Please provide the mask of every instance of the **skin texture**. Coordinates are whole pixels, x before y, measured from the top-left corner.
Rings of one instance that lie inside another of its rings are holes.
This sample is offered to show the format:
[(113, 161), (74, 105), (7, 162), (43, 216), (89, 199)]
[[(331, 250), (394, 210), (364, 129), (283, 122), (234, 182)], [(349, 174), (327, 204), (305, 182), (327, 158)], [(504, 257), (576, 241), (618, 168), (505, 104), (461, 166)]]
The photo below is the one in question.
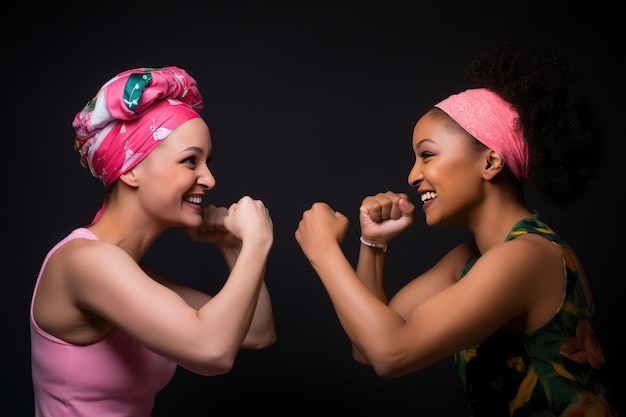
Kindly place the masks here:
[[(207, 166), (212, 147), (209, 129), (201, 117), (183, 123), (133, 169), (122, 175), (109, 194), (106, 208), (100, 220), (88, 227), (100, 240), (75, 239), (69, 242), (54, 253), (44, 271), (34, 303), (34, 318), (44, 330), (68, 342), (80, 345), (89, 344), (101, 339), (115, 327), (119, 327), (147, 347), (193, 372), (205, 375), (223, 374), (230, 370), (240, 348), (262, 348), (274, 343), (276, 339), (271, 301), (264, 280), (266, 260), (273, 242), (273, 224), (267, 209), (261, 201), (245, 196), (229, 207), (201, 206), (203, 194), (215, 186), (215, 179)], [(217, 245), (231, 272), (223, 288), (214, 296), (173, 283), (140, 261), (155, 240), (166, 228), (181, 227), (195, 241)], [(190, 202), (192, 196), (198, 200)]]
[[(448, 117), (431, 111), (423, 116), (415, 125), (412, 144), (416, 159), (408, 177), (409, 184), (415, 187), (418, 195), (436, 196), (422, 206), (426, 223), (431, 226), (452, 225), (466, 227), (474, 238), (453, 248), (429, 269), (416, 277), (390, 298), (385, 294), (383, 273), (386, 253), (382, 250), (361, 245), (356, 271), (339, 248), (349, 226), (348, 219), (325, 203), (317, 202), (305, 211), (295, 233), (295, 238), (327, 290), (342, 326), (353, 344), (353, 353), (356, 360), (370, 365), (381, 378), (394, 378), (426, 367), (480, 341), (500, 328), (523, 334), (533, 331), (549, 320), (560, 305), (564, 289), (564, 270), (560, 253), (548, 240), (529, 234), (504, 243), (509, 231), (516, 222), (533, 214), (524, 205), (522, 196), (499, 154), (483, 146), (478, 146), (475, 140)], [(359, 211), (361, 234), (366, 241), (383, 245), (414, 224), (415, 206), (406, 194), (389, 191), (365, 197)], [(456, 280), (465, 263), (477, 247), (482, 256), (461, 281)]]

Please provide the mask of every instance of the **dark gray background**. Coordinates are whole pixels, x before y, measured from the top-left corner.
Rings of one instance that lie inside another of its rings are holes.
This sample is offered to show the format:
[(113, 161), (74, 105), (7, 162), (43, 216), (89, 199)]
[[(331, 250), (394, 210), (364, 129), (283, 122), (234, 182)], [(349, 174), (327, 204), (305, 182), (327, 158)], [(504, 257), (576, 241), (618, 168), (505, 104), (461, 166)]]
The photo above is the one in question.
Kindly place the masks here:
[[(379, 411), (386, 416), (459, 416), (465, 406), (452, 359), (397, 380), (385, 381), (351, 359), (349, 343), (339, 324), (327, 294), (292, 237), (302, 212), (316, 200), (325, 200), (352, 220), (343, 248), (354, 263), (358, 247), (358, 207), (363, 196), (385, 190), (404, 191), (418, 201), (405, 179), (414, 160), (410, 144), (413, 123), (435, 102), (466, 87), (462, 62), (473, 52), (495, 39), (536, 38), (555, 46), (578, 63), (598, 99), (602, 120), (609, 134), (607, 158), (584, 199), (563, 210), (542, 202), (530, 189), (528, 201), (577, 250), (586, 267), (597, 304), (597, 330), (612, 369), (625, 366), (618, 350), (624, 315), (618, 262), (624, 248), (619, 235), (624, 230), (623, 151), (624, 78), (621, 72), (623, 23), (603, 1), (578, 9), (569, 2), (438, 2), (372, 2), (225, 2), (180, 0), (166, 3), (134, 2), (92, 2), (70, 7), (66, 5), (14, 5), (2, 15), (2, 117), (4, 152), (4, 247), (2, 307), (5, 326), (2, 348), (2, 415), (33, 416), (28, 325), (28, 310), (32, 288), (41, 262), (48, 249), (72, 229), (88, 223), (100, 205), (104, 188), (81, 167), (73, 147), (72, 119), (101, 84), (120, 71), (134, 67), (175, 65), (185, 68), (197, 79), (205, 101), (204, 117), (211, 129), (214, 146), (212, 169), (218, 183), (207, 199), (218, 205), (228, 205), (246, 194), (265, 201), (275, 222), (275, 240), (266, 274), (274, 304), (279, 341), (264, 351), (242, 352), (232, 372), (220, 377), (200, 377), (181, 369), (158, 397), (154, 416), (310, 416), (337, 411), (352, 415)], [(160, 238), (147, 257), (173, 278), (208, 291), (218, 289), (227, 273), (215, 249), (192, 243), (177, 229)], [(388, 255), (387, 284), (391, 293), (420, 272), (466, 235), (460, 230), (427, 228), (419, 211), (415, 226), (393, 242)]]

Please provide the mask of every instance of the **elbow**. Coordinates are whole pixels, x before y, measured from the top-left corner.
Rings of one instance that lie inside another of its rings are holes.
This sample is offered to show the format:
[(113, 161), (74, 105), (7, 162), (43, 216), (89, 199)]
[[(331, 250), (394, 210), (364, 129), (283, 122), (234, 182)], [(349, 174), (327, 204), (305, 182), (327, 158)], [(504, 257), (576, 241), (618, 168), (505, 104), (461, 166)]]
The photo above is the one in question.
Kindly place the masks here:
[(230, 351), (225, 352), (209, 352), (197, 357), (193, 362), (185, 361), (178, 362), (179, 364), (190, 371), (203, 376), (217, 376), (229, 373), (232, 370), (237, 354)]
[(380, 351), (375, 352), (369, 352), (366, 354), (359, 357), (355, 356), (356, 360), (362, 363), (369, 364), (379, 378), (387, 380), (394, 379), (409, 373), (414, 370), (408, 363), (405, 357), (396, 352)]
[(365, 365), (370, 365), (366, 357), (357, 349), (355, 345), (352, 345), (352, 355), (354, 360), (358, 363)]
[(255, 348), (256, 349), (263, 349), (271, 346), (275, 344), (277, 339), (276, 334), (275, 332), (271, 332), (270, 334), (266, 334), (257, 344)]
[[(182, 366), (191, 371), (200, 375), (207, 376), (217, 376), (229, 373), (233, 367), (239, 351), (238, 347), (237, 349), (228, 349), (222, 352), (210, 351), (202, 355), (192, 364), (185, 365), (181, 363)], [(273, 332), (262, 337), (249, 340), (242, 344), (240, 348), (259, 350), (273, 345), (276, 341), (276, 336)]]
[(378, 360), (380, 361), (370, 362), (370, 363), (376, 375), (380, 378), (385, 380), (389, 380), (397, 378), (407, 374), (412, 370), (393, 360)]
[(374, 371), (378, 377), (385, 380), (389, 380), (397, 378), (407, 373), (403, 371), (403, 370), (393, 366), (389, 366), (388, 364), (377, 364), (372, 366)]
[(229, 373), (232, 369), (234, 365), (234, 359), (232, 360), (225, 358), (221, 360), (213, 360), (209, 362), (206, 362), (195, 372), (203, 376), (216, 376), (223, 375)]
[(233, 364), (227, 365), (229, 364), (217, 364), (213, 363), (207, 366), (203, 366), (198, 369), (190, 369), (194, 372), (202, 376), (218, 376), (223, 375), (229, 373), (232, 369)]
[(355, 352), (353, 355), (353, 359), (358, 363), (370, 366), (378, 377), (382, 379), (388, 380), (393, 379), (401, 375), (395, 371), (394, 367), (390, 366), (390, 364), (382, 361), (371, 362), (363, 355), (359, 352)]
[(264, 337), (253, 339), (247, 340), (242, 346), (243, 348), (253, 350), (260, 350), (271, 346), (276, 343), (276, 335), (275, 334), (271, 335), (265, 335)]
[(242, 344), (242, 348), (254, 350), (258, 350), (266, 348), (275, 344), (277, 340), (276, 332), (273, 326), (271, 329), (267, 329), (266, 331), (257, 333), (253, 333), (251, 332), (247, 335)]

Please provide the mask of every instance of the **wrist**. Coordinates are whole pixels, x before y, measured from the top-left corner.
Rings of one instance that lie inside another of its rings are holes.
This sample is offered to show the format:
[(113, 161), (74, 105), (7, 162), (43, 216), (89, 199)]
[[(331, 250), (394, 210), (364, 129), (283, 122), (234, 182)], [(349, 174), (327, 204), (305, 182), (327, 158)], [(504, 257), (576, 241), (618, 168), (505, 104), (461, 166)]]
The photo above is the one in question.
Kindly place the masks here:
[(388, 245), (386, 244), (379, 244), (370, 242), (364, 239), (363, 236), (360, 236), (360, 243), (364, 245), (374, 249), (379, 249), (384, 251), (382, 252), (387, 252)]

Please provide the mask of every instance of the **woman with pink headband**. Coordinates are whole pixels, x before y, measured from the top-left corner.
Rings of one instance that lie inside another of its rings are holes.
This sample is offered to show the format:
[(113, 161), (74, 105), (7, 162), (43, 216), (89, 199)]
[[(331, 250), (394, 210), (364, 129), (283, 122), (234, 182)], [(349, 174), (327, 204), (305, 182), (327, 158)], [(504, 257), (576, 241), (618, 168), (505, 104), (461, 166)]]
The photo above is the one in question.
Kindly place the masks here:
[(475, 417), (512, 416), (616, 416), (605, 359), (593, 325), (594, 307), (585, 273), (573, 249), (524, 200), (524, 185), (532, 186), (560, 207), (581, 195), (598, 165), (604, 136), (590, 98), (563, 58), (533, 42), (495, 42), (468, 62), (466, 73), (472, 88), (443, 99), (419, 119), (413, 130), (412, 147), (416, 160), (408, 175), (408, 184), (416, 189), (427, 225), (464, 227), (472, 237), (455, 247), (389, 298), (383, 278), (389, 241), (414, 224), (415, 207), (407, 194), (389, 191), (365, 197), (359, 209), (361, 234), (359, 258), (354, 269), (340, 248), (348, 228), (348, 218), (320, 201), (304, 212), (294, 236), (327, 290), (343, 328), (351, 340), (355, 361), (371, 366), (378, 376), (388, 379), (415, 372), (453, 355), (468, 399), (468, 414)]
[[(81, 164), (104, 183), (107, 191), (102, 207), (90, 225), (76, 228), (50, 250), (44, 260), (33, 292), (30, 317), (32, 372), (36, 417), (97, 417), (118, 416), (149, 417), (153, 410), (156, 394), (172, 379), (177, 365), (202, 375), (219, 375), (229, 372), (240, 348), (261, 349), (274, 343), (276, 339), (272, 305), (264, 279), (267, 258), (273, 242), (273, 222), (263, 202), (245, 196), (229, 207), (202, 204), (205, 193), (215, 187), (215, 178), (208, 167), (212, 146), (209, 128), (198, 113), (202, 106), (202, 98), (195, 80), (181, 68), (172, 66), (161, 68), (141, 68), (124, 71), (108, 81), (76, 116), (72, 124), (76, 130), (75, 149), (79, 152)], [(231, 272), (219, 293), (212, 296), (169, 280), (142, 260), (154, 241), (167, 229), (181, 227), (193, 241), (216, 245)]]

